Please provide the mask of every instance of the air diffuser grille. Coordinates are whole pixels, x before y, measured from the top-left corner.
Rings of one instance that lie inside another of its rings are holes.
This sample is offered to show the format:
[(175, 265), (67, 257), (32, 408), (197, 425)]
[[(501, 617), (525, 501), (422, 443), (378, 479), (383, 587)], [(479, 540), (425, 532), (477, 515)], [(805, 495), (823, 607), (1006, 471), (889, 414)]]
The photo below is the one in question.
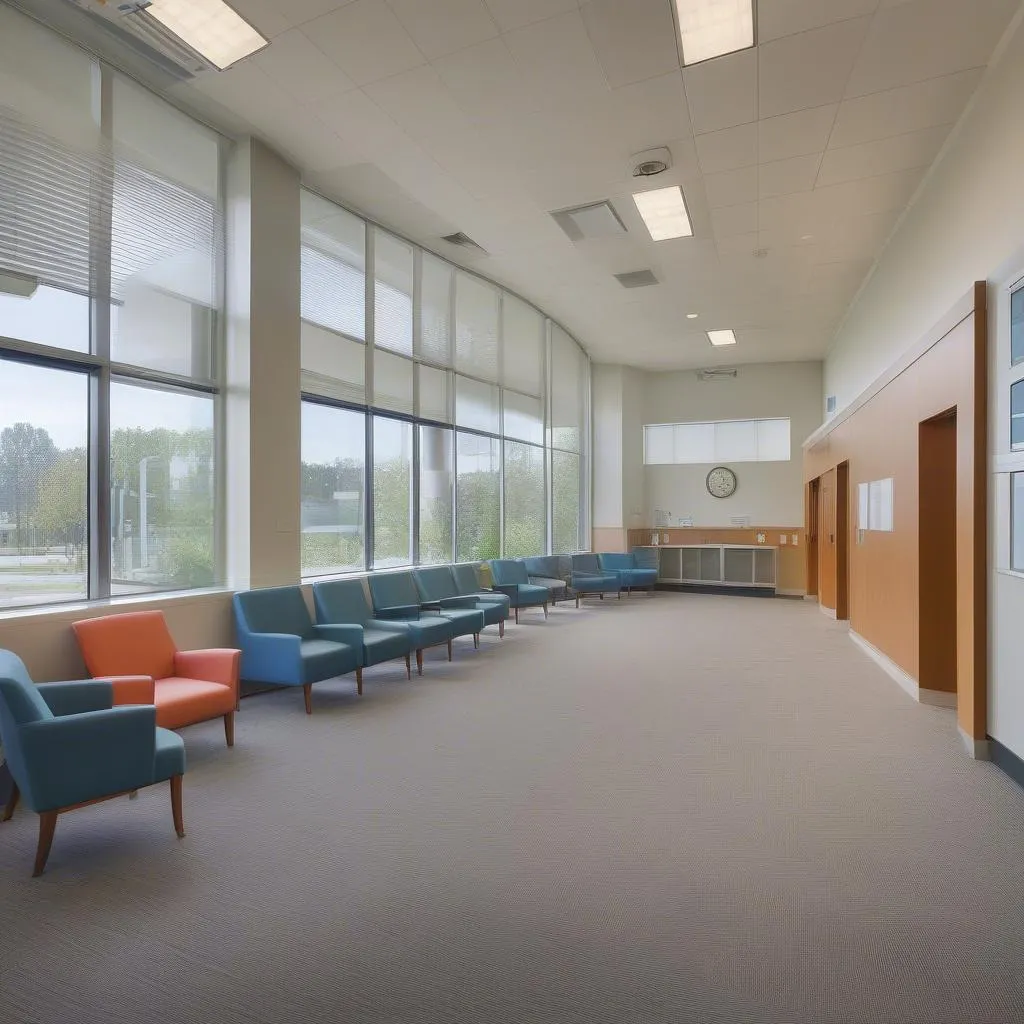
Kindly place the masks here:
[(624, 288), (632, 289), (654, 285), (659, 282), (651, 270), (647, 269), (638, 271), (615, 274), (614, 276)]

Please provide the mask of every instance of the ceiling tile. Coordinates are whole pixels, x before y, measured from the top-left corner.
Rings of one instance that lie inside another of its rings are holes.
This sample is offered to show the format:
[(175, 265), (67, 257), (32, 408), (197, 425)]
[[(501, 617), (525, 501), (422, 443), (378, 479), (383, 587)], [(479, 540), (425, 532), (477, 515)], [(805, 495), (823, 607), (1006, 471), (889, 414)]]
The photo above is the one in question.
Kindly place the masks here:
[(846, 100), (840, 106), (829, 142), (831, 148), (853, 145), (936, 125), (956, 122), (982, 76), (982, 69), (973, 69), (899, 88)]
[(285, 5), (276, 0), (232, 0), (232, 5), (244, 18), (252, 23), (265, 35), (275, 37), (292, 28), (344, 6), (353, 0), (291, 0)]
[(663, 0), (631, 0), (627, 5), (618, 0), (592, 0), (581, 5), (581, 13), (590, 39), (609, 84), (613, 87), (640, 81), (667, 73), (679, 67), (675, 30), (670, 5)]
[(307, 109), (347, 142), (357, 145), (372, 157), (379, 153), (390, 152), (407, 138), (402, 130), (389, 116), (362, 91), (354, 90), (337, 97), (324, 98), (308, 105)]
[(498, 37), (435, 60), (433, 66), (460, 106), (469, 116), (483, 121), (510, 120), (541, 109), (543, 105), (542, 94), (526, 76), (513, 59), (504, 40)]
[(718, 239), (716, 243), (718, 253), (722, 256), (728, 256), (742, 254), (748, 255), (759, 247), (757, 231), (738, 235), (729, 235)]
[(869, 17), (861, 17), (784, 38), (759, 46), (759, 112), (761, 117), (767, 117), (839, 101), (871, 21)]
[(298, 29), (292, 29), (275, 38), (270, 46), (259, 52), (252, 59), (265, 73), (285, 90), (297, 99), (305, 101), (314, 96), (339, 94), (355, 87), (355, 83)]
[(504, 38), (514, 59), (524, 74), (554, 103), (573, 101), (608, 92), (608, 85), (588, 36), (581, 16), (577, 10), (507, 33)]
[(962, 70), (986, 65), (1011, 16), (1020, 6), (1016, 0), (916, 0), (880, 10), (873, 20), (861, 53), (853, 69), (846, 91), (847, 98), (886, 90)]
[(757, 48), (711, 60), (683, 70), (683, 77), (694, 133), (700, 134), (755, 121), (758, 115), (757, 79), (758, 53)]
[(711, 209), (711, 216), (712, 228), (716, 239), (720, 240), (732, 236), (756, 233), (758, 226), (758, 204), (753, 202), (740, 205)]
[(483, 0), (431, 0), (430, 4), (419, 0), (388, 0), (390, 7), (424, 55), (431, 60), (497, 36), (499, 31)]
[(425, 63), (425, 58), (384, 0), (355, 0), (350, 4), (304, 25), (302, 31), (357, 84), (362, 85), (405, 71)]
[(778, 38), (821, 27), (837, 22), (871, 14), (877, 9), (879, 0), (758, 0), (757, 15), (758, 41), (763, 44)]
[(767, 198), (758, 203), (758, 224), (760, 232), (769, 232), (791, 244), (805, 234), (812, 234), (824, 227), (825, 222), (819, 213), (814, 192), (804, 192)]
[(711, 208), (732, 206), (755, 202), (757, 198), (757, 166), (752, 166), (705, 176), (704, 181), (708, 204)]
[(925, 169), (919, 167), (855, 180), (825, 187), (819, 186), (809, 195), (818, 214), (837, 219), (849, 216), (852, 209), (863, 215), (906, 206), (922, 177)]
[(823, 158), (817, 184), (823, 186), (928, 165), (932, 162), (950, 129), (950, 125), (939, 125), (913, 132), (852, 146), (829, 150)]
[(858, 216), (835, 222), (832, 227), (831, 237), (827, 238), (819, 248), (819, 262), (835, 262), (875, 257), (891, 232), (899, 215), (899, 210), (890, 210), (866, 216)]
[(486, 0), (487, 5), (503, 32), (509, 31), (550, 18), (556, 15), (577, 10), (578, 6), (577, 0)]
[(810, 190), (814, 186), (822, 154), (812, 154), (764, 163), (758, 166), (758, 198), (763, 199)]
[(670, 140), (678, 140), (670, 146), (675, 166), (694, 159), (692, 132), (680, 71), (676, 70), (669, 74), (614, 89), (606, 96), (600, 98), (606, 130), (614, 133), (613, 145), (620, 146), (630, 154), (664, 145)]
[(734, 169), (758, 163), (758, 132), (756, 123), (750, 123), (696, 136), (696, 147), (701, 169), (705, 173), (712, 173)]
[(413, 138), (424, 139), (470, 133), (470, 124), (432, 66), (424, 65), (366, 86), (363, 91)]
[(831, 104), (764, 119), (758, 122), (758, 150), (760, 160), (766, 162), (821, 152), (826, 148), (837, 110), (837, 105)]

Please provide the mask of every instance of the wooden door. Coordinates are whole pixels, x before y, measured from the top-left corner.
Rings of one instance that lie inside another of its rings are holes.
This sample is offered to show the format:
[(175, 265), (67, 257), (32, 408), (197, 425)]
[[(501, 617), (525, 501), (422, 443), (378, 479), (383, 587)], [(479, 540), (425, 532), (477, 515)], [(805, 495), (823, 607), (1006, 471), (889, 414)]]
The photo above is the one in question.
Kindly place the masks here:
[(819, 477), (818, 506), (818, 597), (821, 606), (834, 611), (836, 607), (837, 583), (837, 541), (836, 472), (833, 468)]

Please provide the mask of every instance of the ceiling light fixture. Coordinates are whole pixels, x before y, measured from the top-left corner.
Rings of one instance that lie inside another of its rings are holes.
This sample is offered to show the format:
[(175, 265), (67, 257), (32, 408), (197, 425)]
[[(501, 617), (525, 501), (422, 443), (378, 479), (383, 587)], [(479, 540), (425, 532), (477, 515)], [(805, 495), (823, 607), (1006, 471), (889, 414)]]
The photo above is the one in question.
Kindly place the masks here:
[(683, 65), (687, 66), (755, 46), (753, 0), (675, 0), (683, 57)]
[(728, 330), (719, 330), (707, 331), (707, 336), (712, 346), (719, 347), (737, 344), (733, 329)]
[(156, 20), (198, 54), (218, 69), (225, 70), (240, 60), (267, 46), (270, 42), (222, 0), (152, 0), (144, 9), (146, 14)]
[(683, 193), (679, 185), (634, 193), (633, 198), (637, 208), (653, 240), (657, 241), (674, 238), (692, 236), (692, 229)]
[(687, 319), (694, 319), (698, 318), (699, 314), (694, 312), (691, 312), (686, 314)]

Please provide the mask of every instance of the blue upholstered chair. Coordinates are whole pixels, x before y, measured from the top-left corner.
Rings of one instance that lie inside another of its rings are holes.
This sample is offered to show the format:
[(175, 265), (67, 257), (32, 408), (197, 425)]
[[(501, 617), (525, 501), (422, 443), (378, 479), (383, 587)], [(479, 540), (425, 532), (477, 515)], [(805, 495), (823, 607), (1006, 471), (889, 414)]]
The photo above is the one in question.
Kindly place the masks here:
[(633, 589), (645, 589), (652, 592), (658, 576), (657, 568), (643, 567), (637, 564), (635, 553), (629, 553), (599, 553), (597, 557), (600, 569), (604, 573), (612, 573), (618, 576), (621, 589), (625, 590), (628, 596)]
[(409, 572), (383, 573), (369, 576), (368, 581), (374, 614), (378, 618), (403, 624), (409, 631), (415, 647), (418, 672), (422, 676), (424, 648), (447, 644), (448, 659), (452, 661), (452, 640), (455, 634), (455, 624), (448, 618), (422, 609), (418, 590)]
[(550, 599), (550, 592), (547, 587), (538, 586), (530, 583), (526, 567), (521, 561), (510, 559), (496, 559), (489, 562), (494, 588), (508, 596), (515, 616), (515, 622), (519, 622), (519, 608), (542, 606), (546, 619), (548, 614), (548, 603)]
[(312, 711), (312, 684), (355, 671), (358, 693), (362, 695), (362, 628), (356, 625), (314, 624), (299, 586), (284, 586), (237, 593), (233, 597), (237, 643), (241, 651), (240, 676), (242, 680), (303, 688), (307, 715)]
[[(472, 622), (479, 626), (474, 633), (474, 645), (479, 647), (479, 631), (487, 625), (498, 624), (500, 637), (504, 632), (504, 609), (491, 602), (482, 602), (473, 596), (464, 596), (459, 594), (450, 566), (442, 565), (418, 569), (414, 573), (415, 582), (425, 607), (438, 610), (443, 616), (451, 618), (457, 623), (464, 623), (460, 628), (467, 631)], [(471, 621), (466, 613), (480, 617)]]
[(327, 581), (314, 584), (313, 593), (317, 622), (323, 624), (355, 624), (362, 628), (363, 667), (367, 667), (398, 658), (404, 658), (408, 676), (411, 680), (411, 655), (414, 645), (409, 629), (402, 623), (374, 618), (364, 587), (364, 581), (357, 579)]
[(533, 556), (524, 558), (523, 562), (526, 567), (530, 584), (546, 587), (550, 591), (552, 605), (557, 603), (558, 598), (566, 598), (567, 586), (566, 582), (559, 574), (559, 559), (557, 555), (548, 556)]
[(597, 555), (589, 552), (571, 555), (572, 573), (571, 585), (575, 593), (576, 604), (578, 608), (582, 596), (589, 594), (597, 594), (602, 601), (605, 593), (617, 593), (621, 598), (621, 584), (617, 574), (602, 572)]
[(156, 726), (156, 707), (151, 705), (112, 707), (113, 689), (111, 682), (95, 680), (34, 685), (21, 659), (9, 651), (0, 650), (0, 738), (14, 785), (0, 821), (10, 820), (20, 799), (39, 816), (39, 836), (33, 876), (41, 875), (48, 857), (59, 813), (108, 799), (164, 781), (170, 781), (174, 827), (179, 837), (184, 837), (181, 802), (185, 755), (183, 740), (174, 733)]
[(501, 610), (501, 634), (503, 635), (503, 621), (508, 618), (510, 607), (510, 600), (507, 595), (494, 590), (482, 589), (480, 583), (476, 564), (465, 563), (451, 566), (452, 576), (459, 596), (476, 598), (480, 603), (497, 605)]

